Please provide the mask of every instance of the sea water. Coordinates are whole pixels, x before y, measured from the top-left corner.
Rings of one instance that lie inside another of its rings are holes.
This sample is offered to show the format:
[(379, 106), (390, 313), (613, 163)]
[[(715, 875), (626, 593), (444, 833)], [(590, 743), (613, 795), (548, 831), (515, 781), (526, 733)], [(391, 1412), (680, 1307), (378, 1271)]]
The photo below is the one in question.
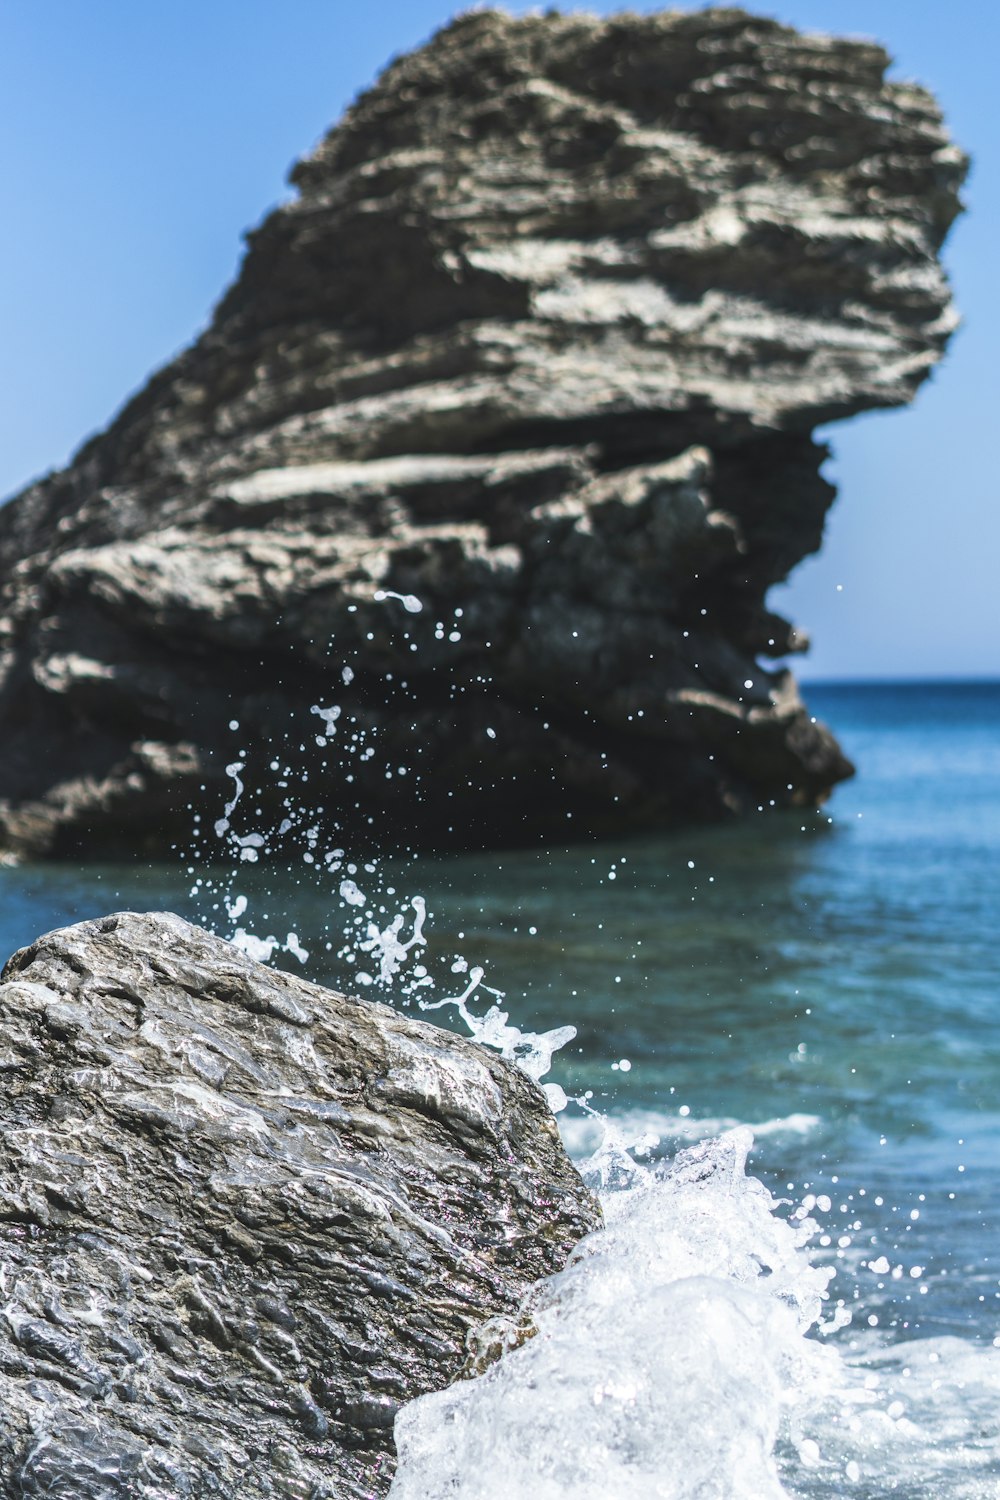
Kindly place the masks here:
[[(151, 869), (31, 867), (1, 870), (0, 934), (7, 952), (54, 926), (121, 907), (166, 907), (268, 948), (272, 959), (322, 982), (363, 989), (414, 1009), (452, 999), (428, 1017), (467, 1030), (461, 1009), (517, 1056), (517, 1036), (560, 1042), (541, 1078), (574, 1101), (558, 1114), (568, 1145), (603, 1195), (610, 1224), (524, 1312), (536, 1333), (480, 1379), (414, 1405), (400, 1420), (399, 1500), (524, 1495), (606, 1500), (856, 1495), (978, 1500), (1000, 1496), (1000, 1206), (996, 1189), (1000, 1120), (1000, 1038), (995, 927), (1000, 895), (1000, 685), (875, 684), (812, 687), (807, 700), (838, 734), (860, 771), (819, 814), (761, 812), (742, 824), (565, 849), (387, 862), (354, 862), (306, 818), (301, 849), (311, 860), (280, 868), (259, 857), (212, 867), (210, 834), (186, 862)], [(239, 840), (255, 834), (237, 802), (223, 811)]]

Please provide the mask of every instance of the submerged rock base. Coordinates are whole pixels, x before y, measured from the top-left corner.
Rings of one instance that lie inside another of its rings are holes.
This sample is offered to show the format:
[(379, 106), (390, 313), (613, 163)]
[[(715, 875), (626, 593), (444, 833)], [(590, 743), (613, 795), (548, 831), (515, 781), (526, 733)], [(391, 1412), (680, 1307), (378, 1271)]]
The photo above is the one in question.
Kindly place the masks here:
[[(875, 44), (804, 35), (736, 9), (612, 17), (468, 13), (388, 70), (292, 175), (298, 193), (251, 234), (246, 261), (205, 334), (143, 389), (66, 470), (37, 484), (0, 510), (0, 836), (10, 850), (33, 853), (170, 843), (191, 804), (216, 813), (236, 719), (247, 744), (305, 744), (312, 783), (344, 830), (377, 822), (379, 839), (467, 847), (662, 825), (765, 806), (816, 805), (851, 769), (828, 732), (810, 718), (781, 659), (806, 641), (767, 607), (767, 591), (819, 545), (833, 489), (819, 473), (827, 451), (811, 437), (816, 425), (909, 401), (942, 352), (956, 321), (937, 252), (957, 211), (965, 164), (924, 89), (884, 79), (889, 57)], [(350, 781), (308, 715), (334, 706), (374, 750)]]
[(464, 1363), (468, 1332), (493, 1314), (513, 1312), (532, 1281), (555, 1270), (601, 1214), (563, 1152), (542, 1092), (516, 1069), (468, 1042), (368, 1001), (352, 1000), (257, 964), (226, 943), (172, 916), (125, 913), (51, 933), (9, 960), (0, 982), (0, 1067), (5, 1078), (0, 1135), (0, 1490), (7, 1495), (103, 1500), (222, 1499), (346, 1500), (385, 1494), (393, 1468), (392, 1423), (400, 1403), (454, 1380)]

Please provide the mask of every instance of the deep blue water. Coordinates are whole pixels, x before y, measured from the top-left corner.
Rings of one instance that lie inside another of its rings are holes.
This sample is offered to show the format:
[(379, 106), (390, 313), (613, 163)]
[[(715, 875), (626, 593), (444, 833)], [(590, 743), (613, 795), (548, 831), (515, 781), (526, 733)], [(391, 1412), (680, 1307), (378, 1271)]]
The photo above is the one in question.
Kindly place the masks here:
[[(1000, 1158), (1000, 974), (995, 937), (1000, 901), (1000, 684), (816, 685), (805, 694), (815, 713), (830, 723), (860, 770), (821, 814), (764, 813), (744, 824), (572, 849), (430, 859), (356, 874), (390, 913), (418, 891), (429, 903), (427, 967), (440, 986), (465, 983), (449, 971), (459, 955), (483, 967), (521, 1028), (576, 1024), (578, 1040), (557, 1056), (554, 1076), (572, 1092), (593, 1091), (593, 1104), (661, 1136), (663, 1149), (731, 1120), (758, 1125), (756, 1169), (793, 1198), (807, 1191), (830, 1194), (827, 1253), (839, 1267), (836, 1292), (894, 1339), (949, 1333), (988, 1343), (1000, 1332), (1000, 1213), (995, 1177)], [(312, 867), (216, 869), (210, 894), (202, 865), (165, 867), (25, 867), (0, 870), (0, 941), (7, 953), (50, 927), (122, 907), (171, 907), (230, 932), (218, 891), (248, 895), (247, 928), (261, 934), (294, 930), (310, 953), (307, 976), (347, 986), (366, 959), (342, 931), (353, 911)], [(878, 1277), (861, 1265), (883, 1254), (902, 1274)]]

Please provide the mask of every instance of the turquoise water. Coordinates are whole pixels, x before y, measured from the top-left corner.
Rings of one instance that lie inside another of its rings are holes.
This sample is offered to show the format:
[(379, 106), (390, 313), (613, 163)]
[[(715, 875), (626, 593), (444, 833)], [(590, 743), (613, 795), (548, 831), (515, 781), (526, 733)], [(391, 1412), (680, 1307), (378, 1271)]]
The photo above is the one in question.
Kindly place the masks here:
[[(388, 916), (419, 892), (428, 904), (427, 987), (395, 996), (403, 1004), (460, 992), (468, 964), (480, 965), (521, 1029), (576, 1025), (578, 1038), (556, 1056), (552, 1077), (637, 1133), (659, 1136), (653, 1156), (739, 1121), (755, 1127), (753, 1170), (788, 1199), (829, 1195), (819, 1252), (838, 1272), (831, 1292), (855, 1313), (852, 1325), (836, 1336), (846, 1352), (891, 1359), (895, 1347), (943, 1337), (988, 1350), (1000, 1339), (1000, 1207), (995, 1181), (1000, 1152), (1000, 972), (994, 935), (1000, 903), (1000, 684), (868, 684), (814, 686), (806, 696), (861, 769), (820, 815), (762, 812), (748, 823), (564, 850), (437, 858), (356, 870), (353, 878)], [(298, 935), (307, 976), (347, 988), (368, 960), (347, 923), (357, 914), (315, 865), (246, 864), (227, 872), (196, 857), (173, 868), (1, 869), (0, 939), (9, 952), (48, 928), (119, 907), (171, 907), (229, 933), (223, 897), (247, 896), (247, 931)], [(856, 1493), (991, 1495), (1000, 1488), (909, 1488), (900, 1481)], [(565, 1129), (571, 1148), (583, 1150), (594, 1128), (571, 1108)]]

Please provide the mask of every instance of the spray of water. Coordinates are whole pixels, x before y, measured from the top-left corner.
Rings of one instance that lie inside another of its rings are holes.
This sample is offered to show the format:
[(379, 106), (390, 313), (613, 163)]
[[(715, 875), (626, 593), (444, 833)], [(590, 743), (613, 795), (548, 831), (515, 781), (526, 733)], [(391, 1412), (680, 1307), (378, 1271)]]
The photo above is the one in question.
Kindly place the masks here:
[[(470, 969), (468, 985), (460, 995), (436, 1001), (420, 1000), (421, 1010), (436, 1010), (448, 1006), (454, 1007), (476, 1041), (499, 1051), (503, 1058), (515, 1064), (536, 1082), (540, 1082), (551, 1067), (553, 1054), (575, 1038), (577, 1031), (571, 1024), (540, 1033), (525, 1031), (510, 1023), (509, 1014), (494, 1004), (481, 1016), (476, 1015), (468, 1008), (471, 997), (481, 986), (502, 999), (502, 993), (482, 985), (484, 970), (478, 966)], [(541, 1085), (554, 1114), (566, 1109), (568, 1101), (564, 1090), (555, 1082)]]
[(583, 1240), (563, 1272), (532, 1290), (518, 1323), (532, 1332), (479, 1378), (422, 1398), (402, 1411), (395, 1430), (400, 1461), (390, 1500), (500, 1500), (529, 1495), (544, 1500), (771, 1500), (784, 1496), (773, 1452), (780, 1431), (795, 1411), (836, 1389), (839, 1365), (832, 1353), (802, 1336), (821, 1316), (829, 1273), (814, 1268), (802, 1251), (812, 1226), (783, 1221), (770, 1194), (744, 1171), (751, 1132), (736, 1130), (652, 1169), (635, 1162), (612, 1131), (587, 1169), (597, 1183), (614, 1180), (619, 1186), (602, 1194), (608, 1227)]
[[(376, 860), (351, 859), (338, 830), (288, 759), (272, 759), (268, 771), (287, 792), (284, 815), (274, 827), (251, 827), (249, 758), (242, 749), (225, 768), (234, 787), (210, 839), (200, 833), (190, 868), (210, 926), (226, 922), (231, 941), (263, 962), (285, 952), (304, 964), (317, 947), (342, 965), (344, 987), (371, 987), (396, 1003), (456, 1014), (475, 1041), (494, 1048), (542, 1086), (569, 1142), (591, 1151), (580, 1167), (602, 1202), (607, 1226), (581, 1242), (564, 1271), (533, 1289), (516, 1319), (488, 1324), (471, 1341), (469, 1368), (479, 1376), (408, 1405), (396, 1420), (399, 1465), (391, 1500), (831, 1500), (835, 1498), (997, 1500), (1000, 1447), (994, 1408), (1000, 1393), (1000, 1347), (978, 1350), (945, 1338), (893, 1349), (877, 1334), (853, 1338), (847, 1358), (825, 1338), (850, 1321), (842, 1303), (828, 1300), (829, 1270), (815, 1266), (809, 1251), (818, 1200), (807, 1198), (790, 1212), (745, 1170), (752, 1132), (741, 1126), (654, 1164), (648, 1157), (661, 1140), (646, 1120), (615, 1123), (546, 1078), (556, 1053), (577, 1035), (571, 1024), (540, 1032), (519, 1029), (480, 965), (453, 954), (446, 974), (432, 972), (426, 928), (432, 916), (421, 894), (400, 899)], [(276, 850), (292, 854), (329, 894), (329, 916), (307, 950), (294, 929), (282, 941), (249, 919), (251, 897), (236, 882)], [(340, 768), (376, 755), (370, 735), (336, 704), (314, 705), (320, 749), (337, 741)], [(729, 1122), (677, 1120), (672, 1134), (715, 1133)], [(415, 596), (379, 591), (412, 615), (423, 607)], [(226, 874), (198, 873), (198, 863), (222, 857)], [(808, 1129), (816, 1120), (797, 1117), (768, 1124)], [(460, 993), (438, 998), (458, 974), (467, 976)]]

